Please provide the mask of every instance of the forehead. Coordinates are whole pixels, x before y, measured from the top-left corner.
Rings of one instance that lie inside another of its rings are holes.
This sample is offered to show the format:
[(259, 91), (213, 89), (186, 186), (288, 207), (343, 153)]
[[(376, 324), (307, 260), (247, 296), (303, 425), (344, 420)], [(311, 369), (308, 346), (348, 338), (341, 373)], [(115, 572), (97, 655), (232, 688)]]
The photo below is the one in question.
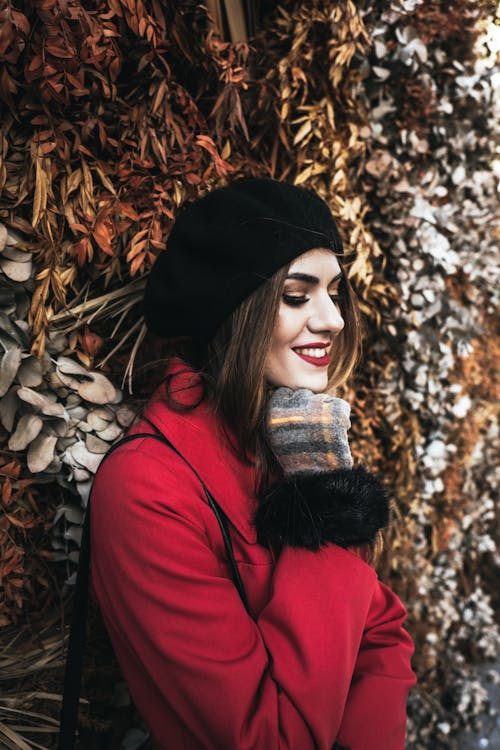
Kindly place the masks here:
[(294, 273), (298, 272), (316, 276), (320, 278), (326, 278), (329, 280), (338, 274), (341, 270), (338, 260), (331, 250), (321, 248), (310, 250), (294, 259), (290, 265), (289, 269), (289, 273)]

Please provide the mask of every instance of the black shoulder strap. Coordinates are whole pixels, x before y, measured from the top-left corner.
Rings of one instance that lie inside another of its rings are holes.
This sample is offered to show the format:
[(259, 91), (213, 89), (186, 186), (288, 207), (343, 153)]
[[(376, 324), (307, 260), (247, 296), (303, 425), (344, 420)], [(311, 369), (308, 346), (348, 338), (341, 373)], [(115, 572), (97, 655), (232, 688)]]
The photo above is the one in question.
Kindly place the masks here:
[[(83, 660), (86, 638), (86, 627), (89, 591), (90, 557), (90, 499), (89, 497), (84, 521), (75, 588), (65, 673), (58, 750), (73, 750), (75, 737)], [(246, 609), (250, 614), (247, 597), (234, 555), (226, 516), (205, 485), (198, 473), (170, 441), (151, 423), (156, 433), (138, 433), (124, 437), (112, 446), (103, 460), (122, 445), (138, 438), (153, 438), (170, 447), (194, 472), (202, 486), (209, 505), (212, 509), (219, 524), (225, 547), (226, 554), (231, 566), (234, 584)]]

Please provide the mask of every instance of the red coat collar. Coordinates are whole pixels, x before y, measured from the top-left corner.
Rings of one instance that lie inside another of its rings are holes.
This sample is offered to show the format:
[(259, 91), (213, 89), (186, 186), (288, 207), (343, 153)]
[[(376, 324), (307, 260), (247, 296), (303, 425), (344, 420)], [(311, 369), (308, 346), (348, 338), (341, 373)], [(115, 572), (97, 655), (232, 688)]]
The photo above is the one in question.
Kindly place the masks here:
[[(166, 390), (164, 383), (158, 389), (144, 411), (144, 416), (149, 420), (167, 437), (198, 473), (209, 490), (231, 521), (248, 543), (256, 543), (256, 531), (252, 523), (258, 502), (255, 492), (255, 468), (238, 457), (231, 447), (220, 425), (220, 420), (215, 417), (206, 401), (202, 401), (198, 406), (184, 413), (176, 412), (167, 405)], [(185, 404), (197, 403), (202, 395), (202, 385), (200, 377), (180, 359), (175, 359), (168, 368), (167, 375), (173, 375), (172, 388), (175, 392), (175, 398)]]

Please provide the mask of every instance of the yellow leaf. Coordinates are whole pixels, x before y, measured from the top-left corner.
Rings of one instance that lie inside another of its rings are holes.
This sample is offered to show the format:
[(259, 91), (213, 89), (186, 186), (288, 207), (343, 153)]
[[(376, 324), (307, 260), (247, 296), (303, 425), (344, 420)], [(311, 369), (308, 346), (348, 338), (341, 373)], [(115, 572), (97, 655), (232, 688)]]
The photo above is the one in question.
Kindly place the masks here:
[(116, 191), (112, 183), (109, 178), (108, 178), (97, 164), (95, 164), (94, 167), (104, 187), (109, 190), (112, 194), (116, 195)]
[(307, 181), (311, 175), (313, 171), (313, 165), (309, 166), (304, 170), (295, 178), (294, 183), (296, 185), (300, 185)]
[(293, 145), (296, 145), (302, 140), (310, 133), (312, 125), (310, 120), (306, 120), (297, 133), (293, 141)]
[(78, 168), (71, 172), (71, 173), (67, 178), (67, 193), (68, 195), (76, 189), (80, 183), (82, 179), (82, 169)]
[(32, 226), (36, 227), (42, 215), (46, 210), (47, 198), (47, 177), (41, 165), (40, 159), (37, 159), (36, 164), (35, 192), (33, 205)]

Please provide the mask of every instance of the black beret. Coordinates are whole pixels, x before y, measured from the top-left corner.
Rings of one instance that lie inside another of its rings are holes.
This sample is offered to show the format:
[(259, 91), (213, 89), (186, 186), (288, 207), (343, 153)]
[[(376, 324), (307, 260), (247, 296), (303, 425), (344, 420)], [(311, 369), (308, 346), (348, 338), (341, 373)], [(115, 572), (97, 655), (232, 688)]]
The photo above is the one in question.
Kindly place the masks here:
[(144, 312), (147, 328), (165, 338), (188, 337), (207, 342), (215, 333), (222, 322), (255, 290), (278, 270), (308, 250), (321, 247), (330, 249), (337, 254), (343, 254), (342, 243), (333, 217), (327, 204), (312, 190), (265, 178), (242, 178), (211, 192), (196, 201), (187, 203), (182, 207), (169, 237), (167, 248), (155, 261), (147, 281), (144, 300)]

